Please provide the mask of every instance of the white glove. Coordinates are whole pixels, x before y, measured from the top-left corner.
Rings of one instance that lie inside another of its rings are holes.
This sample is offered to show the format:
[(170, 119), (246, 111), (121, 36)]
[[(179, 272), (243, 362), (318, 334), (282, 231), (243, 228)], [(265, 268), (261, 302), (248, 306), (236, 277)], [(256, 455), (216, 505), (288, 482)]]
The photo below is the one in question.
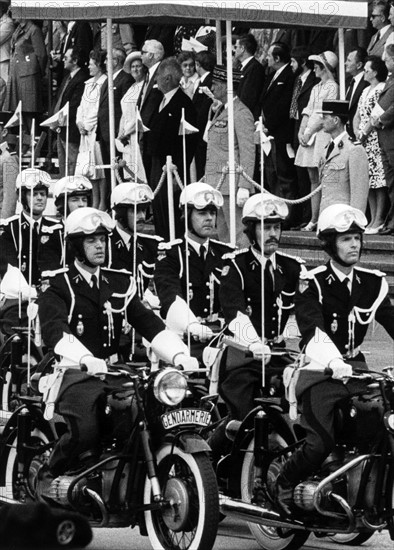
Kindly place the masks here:
[(174, 366), (179, 367), (181, 366), (185, 371), (194, 371), (199, 370), (199, 364), (197, 359), (193, 357), (191, 357), (183, 353), (179, 353), (175, 356), (174, 361)]
[(238, 188), (236, 200), (237, 206), (241, 208), (243, 207), (245, 203), (249, 198), (250, 194), (248, 189), (244, 188)]
[(207, 326), (206, 325), (195, 322), (189, 325), (190, 332), (194, 339), (201, 342), (204, 342), (212, 338), (214, 334), (212, 330)]
[(264, 353), (265, 360), (265, 364), (269, 363), (271, 356), (271, 351), (269, 347), (261, 342), (256, 342), (249, 345), (249, 351), (253, 353), (253, 358), (256, 360), (262, 360), (263, 355)]
[(332, 371), (332, 379), (338, 380), (342, 380), (350, 377), (353, 373), (351, 365), (346, 364), (342, 359), (334, 359), (329, 363), (329, 367)]
[(106, 364), (104, 360), (95, 357), (90, 355), (85, 355), (80, 359), (81, 370), (86, 371), (91, 375), (102, 375), (107, 373), (108, 369)]

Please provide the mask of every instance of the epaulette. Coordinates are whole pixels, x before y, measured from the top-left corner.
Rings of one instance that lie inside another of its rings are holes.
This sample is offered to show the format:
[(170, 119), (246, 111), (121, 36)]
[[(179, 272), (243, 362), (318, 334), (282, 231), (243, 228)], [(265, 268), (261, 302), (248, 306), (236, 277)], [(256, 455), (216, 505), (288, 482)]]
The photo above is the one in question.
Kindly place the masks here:
[(43, 215), (43, 219), (53, 222), (57, 223), (61, 223), (63, 221), (59, 218), (54, 218), (50, 216), (45, 215), (44, 217)]
[(230, 243), (226, 243), (218, 240), (213, 239), (209, 239), (210, 242), (223, 246), (232, 250), (235, 250), (236, 247)]
[(242, 248), (244, 249), (235, 250), (231, 252), (227, 253), (222, 256), (222, 259), (233, 259), (238, 255), (246, 252), (250, 249), (248, 248)]
[(286, 253), (284, 253), (280, 251), (276, 251), (276, 254), (281, 256), (289, 258), (294, 260), (301, 264), (303, 264), (306, 262), (302, 258), (298, 256), (294, 256)]
[(159, 242), (162, 242), (164, 239), (161, 237), (156, 235), (152, 235), (143, 233), (138, 233), (137, 231), (137, 237), (150, 239), (155, 240)]
[(327, 270), (327, 266), (326, 265), (322, 265), (307, 271), (303, 272), (300, 274), (300, 278), (305, 279), (312, 279), (314, 276)]
[(60, 268), (56, 270), (51, 270), (43, 271), (41, 274), (41, 278), (50, 277), (54, 277), (59, 274), (66, 273), (69, 271), (69, 268), (65, 267), (66, 268)]
[(125, 274), (126, 275), (130, 276), (134, 275), (129, 271), (123, 268), (121, 269), (114, 269), (106, 267), (101, 267), (101, 271), (117, 273)]
[(12, 216), (1, 220), (0, 226), (1, 225), (7, 225), (13, 221), (14, 220), (18, 219), (21, 216), (18, 214), (16, 214)]
[(360, 267), (356, 266), (358, 267), (353, 268), (356, 270), (365, 272), (373, 274), (377, 276), (382, 277), (386, 276), (386, 273), (376, 269), (371, 269)]
[(158, 250), (169, 250), (174, 246), (182, 243), (182, 239), (175, 239), (175, 240), (167, 242), (160, 242), (158, 246)]

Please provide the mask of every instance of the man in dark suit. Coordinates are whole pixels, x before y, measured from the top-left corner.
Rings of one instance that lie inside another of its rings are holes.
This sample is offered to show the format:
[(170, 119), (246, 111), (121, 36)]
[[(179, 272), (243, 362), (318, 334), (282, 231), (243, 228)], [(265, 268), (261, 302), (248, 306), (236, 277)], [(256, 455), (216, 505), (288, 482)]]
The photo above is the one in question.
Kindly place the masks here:
[[(82, 51), (75, 48), (69, 48), (64, 55), (64, 67), (68, 74), (64, 78), (58, 92), (54, 109), (54, 113), (58, 112), (69, 101), (69, 118), (68, 123), (69, 127), (68, 146), (68, 176), (74, 175), (75, 171), (80, 142), (80, 133), (76, 124), (76, 113), (84, 91), (84, 83), (90, 75), (86, 69), (87, 59)], [(58, 134), (57, 139), (57, 147), (59, 163), (59, 176), (63, 178), (66, 174), (65, 166), (66, 158), (66, 126), (60, 126), (55, 130)]]
[(385, 222), (384, 227), (378, 232), (381, 234), (394, 235), (394, 44), (390, 44), (385, 49), (383, 58), (386, 64), (389, 74), (384, 88), (379, 98), (378, 105), (372, 112), (372, 119), (373, 125), (377, 128), (379, 143), (381, 149), (384, 171), (388, 188), (390, 203), (390, 207)]
[[(122, 98), (134, 81), (133, 77), (122, 69), (126, 58), (126, 52), (122, 49), (114, 48), (112, 51), (113, 75), (114, 114), (115, 118), (115, 135), (118, 135), (119, 124), (122, 112), (120, 103)], [(106, 80), (101, 88), (100, 98), (97, 119), (97, 129), (96, 138), (99, 142), (104, 164), (110, 164), (110, 144), (109, 119), (108, 79)], [(110, 179), (109, 171), (106, 171), (106, 181), (108, 187)], [(109, 200), (109, 191), (107, 188), (106, 195)]]
[[(192, 125), (196, 125), (196, 116), (195, 109), (191, 100), (179, 87), (182, 74), (181, 67), (175, 58), (168, 58), (161, 62), (157, 75), (157, 87), (163, 93), (163, 98), (150, 120), (150, 131), (145, 133), (144, 140), (145, 152), (151, 157), (151, 170), (147, 175), (149, 184), (154, 191), (162, 175), (162, 168), (166, 161), (166, 157), (170, 155), (177, 168), (181, 179), (185, 182), (185, 176), (183, 172), (183, 158), (182, 135), (179, 135), (180, 125), (183, 109), (185, 114), (185, 120)], [(156, 234), (169, 241), (168, 206), (167, 187), (165, 183), (153, 200), (153, 211)], [(187, 134), (186, 139), (186, 165), (188, 170), (194, 154), (197, 139), (195, 134)], [(178, 237), (182, 235), (183, 230), (178, 209), (175, 209), (175, 231)], [(179, 202), (180, 190), (175, 183), (174, 194), (174, 205)]]
[(389, 38), (394, 33), (394, 28), (390, 23), (389, 17), (390, 9), (390, 2), (386, 2), (385, 0), (379, 0), (373, 4), (372, 12), (370, 17), (373, 28), (376, 29), (376, 33), (373, 35), (367, 48), (368, 55), (376, 55), (380, 57), (383, 56), (386, 43)]
[(255, 38), (252, 34), (241, 35), (236, 41), (234, 57), (241, 63), (241, 78), (237, 90), (237, 95), (242, 102), (249, 108), (256, 120), (260, 117), (261, 111), (259, 102), (263, 87), (265, 78), (265, 74), (263, 66), (254, 56), (257, 49), (257, 42)]
[(203, 90), (207, 88), (211, 91), (213, 78), (212, 74), (215, 64), (215, 55), (207, 51), (203, 51), (196, 54), (195, 62), (196, 70), (199, 76), (199, 82), (192, 99), (196, 112), (196, 126), (199, 130), (198, 139), (195, 155), (196, 174), (197, 180), (201, 179), (205, 172), (207, 144), (203, 138), (208, 120), (209, 110), (212, 104), (212, 99)]
[[(295, 80), (290, 108), (290, 118), (293, 123), (293, 147), (295, 155), (299, 146), (298, 133), (300, 128), (302, 117), (302, 113), (308, 104), (312, 89), (319, 81), (313, 70), (313, 62), (308, 59), (310, 52), (304, 45), (293, 49), (290, 56), (297, 61), (300, 72)], [(310, 199), (296, 206), (291, 209), (291, 220), (290, 224), (296, 228), (306, 225), (311, 218), (311, 208)], [(311, 190), (311, 185), (307, 168), (296, 166), (297, 182), (296, 198), (300, 198), (309, 194)]]
[(290, 49), (284, 44), (275, 42), (270, 47), (267, 54), (268, 66), (273, 70), (266, 80), (261, 97), (263, 122), (266, 134), (273, 137), (271, 152), (265, 160), (265, 176), (266, 188), (277, 196), (290, 198), (294, 194), (295, 178), (294, 160), (289, 158), (287, 147), (292, 141), (291, 124), (289, 114), (295, 77), (290, 64)]
[[(146, 127), (150, 128), (150, 124), (152, 115), (158, 108), (163, 97), (162, 92), (158, 89), (156, 81), (156, 74), (161, 61), (164, 57), (164, 49), (162, 44), (156, 40), (146, 40), (143, 45), (141, 50), (142, 60), (143, 64), (148, 68), (148, 73), (137, 103), (143, 123)], [(149, 156), (146, 152), (146, 141), (142, 134), (140, 143), (143, 162), (146, 174), (149, 174), (151, 169), (151, 160)]]
[(355, 136), (353, 126), (353, 120), (358, 108), (358, 104), (362, 91), (370, 84), (363, 78), (364, 74), (364, 67), (367, 56), (367, 51), (363, 48), (359, 47), (349, 53), (346, 60), (345, 65), (346, 73), (352, 77), (347, 88), (345, 97), (348, 102), (349, 100), (349, 118), (347, 126), (346, 124), (346, 129), (351, 138), (355, 140)]
[[(69, 21), (67, 25), (67, 32), (62, 40), (60, 56), (65, 54), (68, 49), (78, 49), (87, 60), (93, 47), (93, 32), (90, 23), (86, 21), (81, 20), (79, 21)], [(64, 77), (64, 71), (65, 69), (63, 61), (61, 59), (57, 66), (57, 79), (60, 83)]]

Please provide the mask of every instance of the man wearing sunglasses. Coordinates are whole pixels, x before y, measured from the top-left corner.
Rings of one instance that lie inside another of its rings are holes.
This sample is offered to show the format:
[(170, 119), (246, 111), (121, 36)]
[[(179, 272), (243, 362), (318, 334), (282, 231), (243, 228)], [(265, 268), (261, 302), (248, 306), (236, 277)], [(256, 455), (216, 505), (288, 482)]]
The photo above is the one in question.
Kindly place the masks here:
[[(276, 483), (278, 507), (287, 515), (293, 511), (293, 492), (298, 483), (312, 474), (323, 462), (335, 446), (333, 421), (335, 406), (340, 400), (364, 391), (365, 387), (362, 382), (349, 378), (352, 374), (352, 367), (364, 370), (368, 368), (363, 354), (360, 349), (369, 326), (376, 319), (394, 340), (394, 310), (388, 295), (388, 284), (383, 272), (358, 267), (367, 220), (362, 211), (345, 204), (336, 204), (328, 207), (321, 213), (318, 222), (317, 235), (321, 242), (323, 250), (330, 256), (330, 262), (301, 275), (299, 289), (295, 299), (296, 317), (302, 338), (301, 342), (315, 372), (300, 369), (295, 391), (302, 411), (301, 421), (306, 431), (306, 438), (304, 443), (283, 466)], [(328, 367), (330, 374), (325, 374)]]
[(206, 183), (198, 182), (189, 185), (182, 191), (180, 199), (181, 216), (185, 219), (186, 235), (184, 239), (178, 239), (172, 242), (159, 245), (159, 259), (155, 274), (155, 284), (161, 304), (161, 314), (166, 321), (167, 327), (183, 335), (189, 330), (191, 335), (195, 340), (204, 341), (212, 337), (212, 332), (208, 325), (217, 322), (221, 311), (218, 293), (223, 264), (222, 256), (234, 248), (211, 238), (216, 232), (216, 222), (218, 210), (224, 205), (221, 193)]
[[(220, 284), (220, 299), (226, 323), (237, 340), (252, 351), (255, 359), (246, 356), (245, 352), (229, 348), (227, 355), (226, 372), (220, 388), (220, 392), (228, 407), (232, 418), (242, 420), (254, 406), (254, 399), (260, 396), (263, 381), (261, 356), (262, 344), (268, 344), (272, 347), (284, 347), (285, 328), (294, 304), (294, 297), (300, 273), (303, 268), (303, 260), (278, 252), (283, 224), (289, 213), (286, 203), (267, 193), (250, 196), (243, 209), (242, 220), (251, 246), (228, 256), (228, 260), (223, 269)], [(280, 375), (288, 359), (273, 356), (269, 364), (270, 374), (275, 371)], [(264, 277), (264, 316), (262, 312), (262, 277)], [(268, 370), (265, 371), (265, 386), (268, 387)], [(261, 325), (264, 317), (264, 327)]]

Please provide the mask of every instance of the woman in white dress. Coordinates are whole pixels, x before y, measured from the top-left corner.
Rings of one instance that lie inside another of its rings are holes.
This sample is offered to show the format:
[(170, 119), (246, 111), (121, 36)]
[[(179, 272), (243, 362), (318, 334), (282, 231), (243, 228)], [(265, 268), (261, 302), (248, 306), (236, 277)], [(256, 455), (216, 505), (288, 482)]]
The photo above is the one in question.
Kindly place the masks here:
[[(118, 135), (116, 141), (116, 146), (119, 152), (122, 152), (123, 158), (127, 166), (137, 177), (139, 182), (145, 182), (147, 181), (138, 143), (138, 135), (136, 135), (136, 114), (137, 102), (143, 86), (147, 72), (147, 68), (142, 62), (141, 52), (132, 52), (127, 57), (123, 69), (126, 72), (131, 74), (135, 81), (127, 91), (121, 100), (121, 105), (122, 115), (120, 121)], [(124, 180), (135, 179), (125, 169), (124, 174)]]
[[(319, 162), (330, 139), (330, 135), (323, 131), (323, 117), (316, 112), (321, 110), (323, 101), (338, 99), (339, 87), (335, 80), (334, 75), (338, 62), (337, 56), (332, 51), (327, 51), (317, 55), (311, 55), (308, 59), (314, 61), (314, 70), (317, 77), (320, 78), (320, 82), (313, 87), (307, 107), (302, 111), (302, 119), (298, 136), (300, 145), (297, 151), (294, 165), (307, 168), (311, 183), (311, 191), (315, 190), (319, 184), (319, 177), (318, 168)], [(301, 230), (306, 231), (315, 231), (319, 214), (321, 193), (316, 193), (311, 200), (312, 216), (310, 222)]]
[(103, 169), (96, 169), (96, 165), (103, 165), (99, 143), (96, 141), (97, 119), (101, 88), (107, 78), (105, 62), (106, 58), (106, 51), (102, 50), (93, 50), (90, 54), (89, 65), (88, 67), (91, 78), (86, 81), (84, 91), (76, 116), (76, 123), (81, 134), (81, 139), (79, 152), (75, 174), (79, 174), (89, 178), (92, 183), (93, 188), (92, 201), (92, 206), (101, 210), (106, 210), (105, 197), (105, 178)]

